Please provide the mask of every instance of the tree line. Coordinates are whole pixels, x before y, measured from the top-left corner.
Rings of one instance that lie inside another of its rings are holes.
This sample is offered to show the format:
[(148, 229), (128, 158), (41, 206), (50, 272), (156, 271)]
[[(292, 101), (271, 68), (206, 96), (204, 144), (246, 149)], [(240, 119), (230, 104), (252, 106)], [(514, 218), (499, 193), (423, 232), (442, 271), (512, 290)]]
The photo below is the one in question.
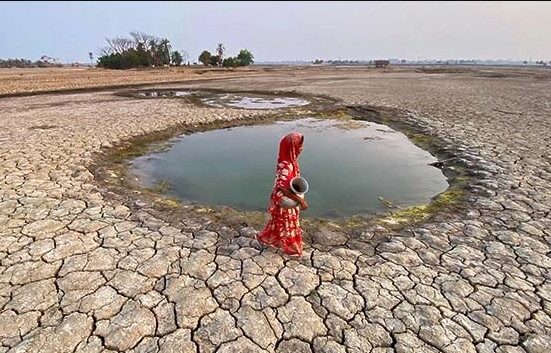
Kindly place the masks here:
[(246, 66), (251, 65), (254, 61), (254, 56), (249, 50), (245, 49), (240, 50), (237, 56), (224, 58), (224, 54), (226, 53), (226, 49), (223, 44), (224, 43), (219, 43), (215, 51), (217, 53), (214, 55), (205, 49), (199, 56), (198, 60), (205, 66), (231, 67)]
[[(106, 38), (107, 44), (102, 50), (97, 62), (98, 67), (113, 69), (124, 69), (144, 67), (163, 66), (180, 66), (184, 60), (187, 53), (174, 50), (169, 40), (165, 38), (161, 38), (142, 32), (136, 31), (130, 33), (130, 37), (124, 37)], [(223, 58), (227, 48), (221, 43), (216, 47), (216, 56), (205, 50), (197, 59), (206, 66), (233, 67), (249, 65), (253, 63), (253, 56), (251, 52), (245, 49), (240, 51), (236, 57)], [(93, 61), (93, 53), (89, 53), (90, 60)]]
[(13, 67), (22, 68), (29, 68), (38, 67), (42, 68), (47, 67), (62, 67), (63, 65), (57, 59), (44, 55), (39, 59), (41, 60), (33, 61), (26, 59), (21, 58), (9, 59), (0, 59), (0, 68), (9, 68)]
[[(183, 54), (176, 50), (172, 51), (172, 46), (169, 40), (165, 38), (161, 38), (142, 32), (137, 31), (130, 33), (130, 37), (124, 37), (106, 38), (107, 46), (101, 49), (101, 55), (98, 59), (97, 66), (112, 69), (125, 69), (142, 67), (161, 66), (166, 66), (170, 65), (179, 66), (183, 63)], [(92, 60), (93, 54), (89, 53)]]

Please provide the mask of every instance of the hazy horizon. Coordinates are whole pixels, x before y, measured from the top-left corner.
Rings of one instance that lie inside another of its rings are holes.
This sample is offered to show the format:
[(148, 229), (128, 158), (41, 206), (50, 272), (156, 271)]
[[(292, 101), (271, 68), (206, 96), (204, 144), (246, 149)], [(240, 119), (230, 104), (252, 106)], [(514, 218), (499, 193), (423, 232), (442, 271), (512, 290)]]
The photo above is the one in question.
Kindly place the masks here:
[(0, 16), (0, 31), (4, 34), (0, 46), (0, 58), (25, 58), (35, 60), (45, 54), (65, 62), (89, 62), (88, 52), (98, 53), (100, 48), (106, 45), (105, 38), (127, 36), (130, 31), (138, 30), (169, 39), (174, 49), (189, 52), (189, 61), (195, 61), (202, 50), (214, 51), (217, 43), (224, 43), (228, 55), (234, 55), (241, 49), (251, 49), (257, 62), (306, 61), (317, 59), (334, 59), (367, 60), (377, 58), (394, 58), (410, 60), (440, 59), (515, 60), (551, 60), (551, 29), (548, 18), (551, 11), (551, 2), (485, 2), (481, 3), (459, 2), (361, 2), (257, 2), (134, 2), (2, 2)]

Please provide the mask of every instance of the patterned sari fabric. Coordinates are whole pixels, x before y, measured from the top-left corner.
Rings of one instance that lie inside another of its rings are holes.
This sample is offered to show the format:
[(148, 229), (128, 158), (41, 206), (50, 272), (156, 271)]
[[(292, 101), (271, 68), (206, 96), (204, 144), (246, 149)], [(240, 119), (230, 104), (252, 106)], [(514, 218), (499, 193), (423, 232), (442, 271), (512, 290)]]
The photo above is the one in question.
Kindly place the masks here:
[(272, 245), (282, 249), (286, 254), (293, 255), (302, 255), (302, 231), (299, 220), (300, 206), (289, 209), (282, 208), (280, 204), (283, 194), (279, 189), (290, 189), (290, 180), (301, 175), (297, 159), (302, 147), (303, 139), (303, 135), (299, 133), (290, 133), (283, 138), (280, 143), (279, 153), (276, 170), (276, 178), (269, 205), (270, 220), (265, 227), (260, 233), (257, 238), (261, 243)]

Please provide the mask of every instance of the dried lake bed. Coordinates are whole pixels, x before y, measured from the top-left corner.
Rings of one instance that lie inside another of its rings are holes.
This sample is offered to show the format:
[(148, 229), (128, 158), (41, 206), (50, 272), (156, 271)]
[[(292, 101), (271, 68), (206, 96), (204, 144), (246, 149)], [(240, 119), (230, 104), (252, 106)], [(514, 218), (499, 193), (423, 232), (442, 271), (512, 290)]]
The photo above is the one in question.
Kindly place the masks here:
[[(451, 185), (462, 183), (462, 208), (435, 208), (417, 218), (426, 209), (404, 210), (372, 222), (345, 225), (332, 222), (321, 223), (305, 234), (305, 256), (301, 259), (289, 258), (273, 249), (260, 248), (253, 238), (255, 226), (218, 220), (206, 208), (189, 210), (114, 182), (122, 177), (104, 157), (121, 148), (131, 151), (128, 141), (146, 143), (163, 130), (168, 137), (182, 130), (205, 130), (273, 119), (276, 111), (242, 109), (233, 107), (208, 107), (179, 99), (138, 99), (116, 95), (118, 90), (0, 98), (0, 352), (38, 351), (77, 352), (125, 351), (312, 352), (547, 352), (551, 341), (551, 217), (551, 145), (551, 80), (548, 71), (511, 68), (477, 69), (448, 72), (398, 68), (386, 72), (360, 69), (296, 69), (252, 72), (201, 82), (187, 82), (147, 88), (192, 90), (205, 89), (289, 92), (306, 97), (323, 95), (342, 108), (355, 110), (407, 135), (418, 145), (438, 155), (444, 171), (448, 164), (464, 172)], [(289, 108), (288, 114), (318, 114), (315, 104)], [(378, 114), (396, 108), (401, 114)]]

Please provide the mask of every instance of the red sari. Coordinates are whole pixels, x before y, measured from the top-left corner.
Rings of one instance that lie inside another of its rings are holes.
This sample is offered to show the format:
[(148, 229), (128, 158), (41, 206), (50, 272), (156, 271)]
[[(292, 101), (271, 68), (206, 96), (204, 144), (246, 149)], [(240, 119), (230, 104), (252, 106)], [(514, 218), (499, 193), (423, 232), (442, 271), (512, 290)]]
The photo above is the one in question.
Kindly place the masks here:
[(292, 255), (302, 255), (302, 231), (299, 220), (300, 206), (289, 209), (282, 208), (279, 203), (284, 195), (281, 191), (277, 191), (281, 188), (289, 189), (291, 179), (300, 176), (300, 171), (297, 159), (302, 147), (303, 135), (299, 133), (290, 133), (283, 138), (280, 143), (279, 153), (276, 170), (276, 178), (269, 205), (270, 220), (257, 237), (260, 242), (280, 248), (287, 254)]

